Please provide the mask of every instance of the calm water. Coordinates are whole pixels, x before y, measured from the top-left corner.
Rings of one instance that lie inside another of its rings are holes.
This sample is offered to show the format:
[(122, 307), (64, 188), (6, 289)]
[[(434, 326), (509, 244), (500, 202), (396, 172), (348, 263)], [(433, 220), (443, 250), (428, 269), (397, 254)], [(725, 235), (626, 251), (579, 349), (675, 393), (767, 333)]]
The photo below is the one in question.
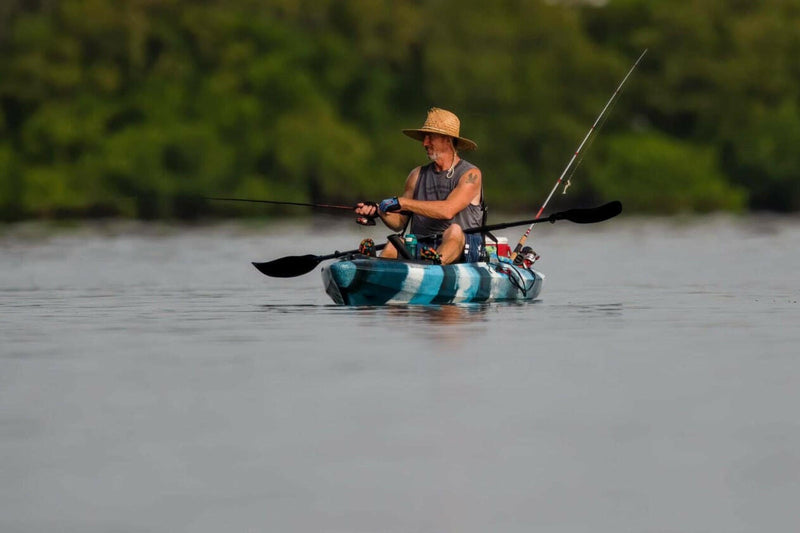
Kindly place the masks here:
[(56, 230), (36, 225), (7, 227), (0, 232), (0, 532), (217, 532), (221, 531), (430, 532), (780, 532), (800, 529), (796, 504), (800, 499), (800, 313), (797, 269), (800, 264), (800, 219), (715, 218), (685, 220), (620, 219), (589, 227), (562, 222), (538, 228), (532, 240), (547, 278), (540, 300), (532, 304), (426, 308), (345, 308), (330, 304), (317, 273), (282, 281), (261, 276), (248, 262), (286, 255), (354, 248), (365, 231), (351, 223), (322, 220), (291, 225), (180, 227), (115, 224)]

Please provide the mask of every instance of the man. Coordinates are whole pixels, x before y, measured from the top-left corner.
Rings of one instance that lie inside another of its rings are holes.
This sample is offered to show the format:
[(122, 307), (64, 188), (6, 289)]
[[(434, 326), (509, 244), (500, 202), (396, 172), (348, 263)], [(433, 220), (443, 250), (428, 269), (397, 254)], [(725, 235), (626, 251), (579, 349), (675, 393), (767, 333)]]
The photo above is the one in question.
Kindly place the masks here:
[[(417, 236), (421, 248), (426, 251), (423, 256), (443, 265), (463, 260), (471, 263), (479, 260), (482, 239), (480, 234), (465, 234), (463, 230), (481, 226), (485, 209), (482, 196), (482, 176), (479, 168), (458, 156), (458, 150), (473, 150), (477, 148), (476, 143), (460, 136), (460, 119), (451, 112), (437, 108), (430, 108), (422, 128), (402, 130), (404, 134), (421, 142), (431, 163), (413, 169), (407, 177), (404, 190), (401, 196), (383, 200), (379, 205), (359, 203), (356, 208), (356, 213), (363, 216), (379, 216), (388, 228), (402, 232), (411, 216), (410, 232)], [(382, 257), (397, 258), (397, 249), (388, 242), (382, 253)]]

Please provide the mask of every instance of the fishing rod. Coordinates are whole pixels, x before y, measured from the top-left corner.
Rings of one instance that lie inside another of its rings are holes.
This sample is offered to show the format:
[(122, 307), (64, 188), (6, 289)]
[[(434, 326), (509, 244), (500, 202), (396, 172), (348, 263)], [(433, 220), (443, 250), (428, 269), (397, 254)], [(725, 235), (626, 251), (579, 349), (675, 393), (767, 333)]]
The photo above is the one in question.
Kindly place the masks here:
[[(636, 68), (641, 60), (648, 51), (645, 49), (624, 77), (602, 110), (586, 135), (571, 158), (533, 220), (538, 220), (552, 197), (583, 148), (585, 144), (616, 97), (629, 77)], [(532, 222), (515, 247), (511, 255), (511, 260), (516, 260), (532, 230), (534, 225)]]
[[(276, 205), (287, 205), (308, 207), (328, 209), (353, 211), (358, 206), (349, 206), (332, 204), (310, 203), (283, 201), (278, 201), (255, 199), (234, 198), (222, 197), (202, 197), (206, 200), (221, 201), (243, 202), (252, 203), (260, 203)], [(356, 222), (363, 225), (376, 225), (374, 220), (378, 215), (372, 216), (363, 216), (358, 218)], [(373, 202), (365, 202), (365, 205), (375, 205), (377, 208), (377, 204)]]

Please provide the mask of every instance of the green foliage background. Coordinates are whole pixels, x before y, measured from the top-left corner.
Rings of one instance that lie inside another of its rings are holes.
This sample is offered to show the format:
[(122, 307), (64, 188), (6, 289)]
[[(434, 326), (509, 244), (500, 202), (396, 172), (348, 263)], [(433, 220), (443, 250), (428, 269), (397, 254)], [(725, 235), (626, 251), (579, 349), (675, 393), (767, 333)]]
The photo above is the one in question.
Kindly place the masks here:
[(629, 210), (658, 213), (753, 209), (800, 210), (800, 8), (797, 0), (708, 0), (682, 1), (612, 0), (599, 7), (580, 2), (436, 0), (5, 0), (0, 8), (0, 217), (7, 220), (41, 216), (83, 216), (190, 217), (213, 210), (227, 214), (249, 212), (245, 207), (204, 204), (200, 196), (217, 195), (297, 201), (373, 201), (398, 193), (410, 168), (426, 161), (419, 145), (401, 135), (399, 129), (422, 125), (428, 106), (450, 108), (462, 118), (462, 134), (478, 141), (479, 151), (464, 155), (483, 168), (487, 198), (497, 210), (532, 210), (541, 203), (623, 75), (645, 47), (649, 50), (572, 180), (571, 204), (621, 199)]

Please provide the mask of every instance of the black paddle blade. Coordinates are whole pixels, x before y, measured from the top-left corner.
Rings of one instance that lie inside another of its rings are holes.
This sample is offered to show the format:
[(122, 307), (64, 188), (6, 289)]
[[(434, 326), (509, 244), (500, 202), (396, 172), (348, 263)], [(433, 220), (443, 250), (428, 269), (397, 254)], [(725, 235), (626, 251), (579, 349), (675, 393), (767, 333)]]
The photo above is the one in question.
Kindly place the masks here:
[(575, 223), (582, 224), (587, 224), (601, 222), (619, 215), (622, 211), (622, 205), (620, 201), (613, 201), (598, 207), (586, 209), (573, 209), (551, 215), (549, 219), (552, 223), (558, 220), (568, 220)]
[(305, 274), (315, 269), (321, 260), (319, 256), (309, 254), (301, 256), (288, 256), (267, 262), (253, 262), (252, 265), (265, 275), (272, 277), (286, 278), (295, 277)]

